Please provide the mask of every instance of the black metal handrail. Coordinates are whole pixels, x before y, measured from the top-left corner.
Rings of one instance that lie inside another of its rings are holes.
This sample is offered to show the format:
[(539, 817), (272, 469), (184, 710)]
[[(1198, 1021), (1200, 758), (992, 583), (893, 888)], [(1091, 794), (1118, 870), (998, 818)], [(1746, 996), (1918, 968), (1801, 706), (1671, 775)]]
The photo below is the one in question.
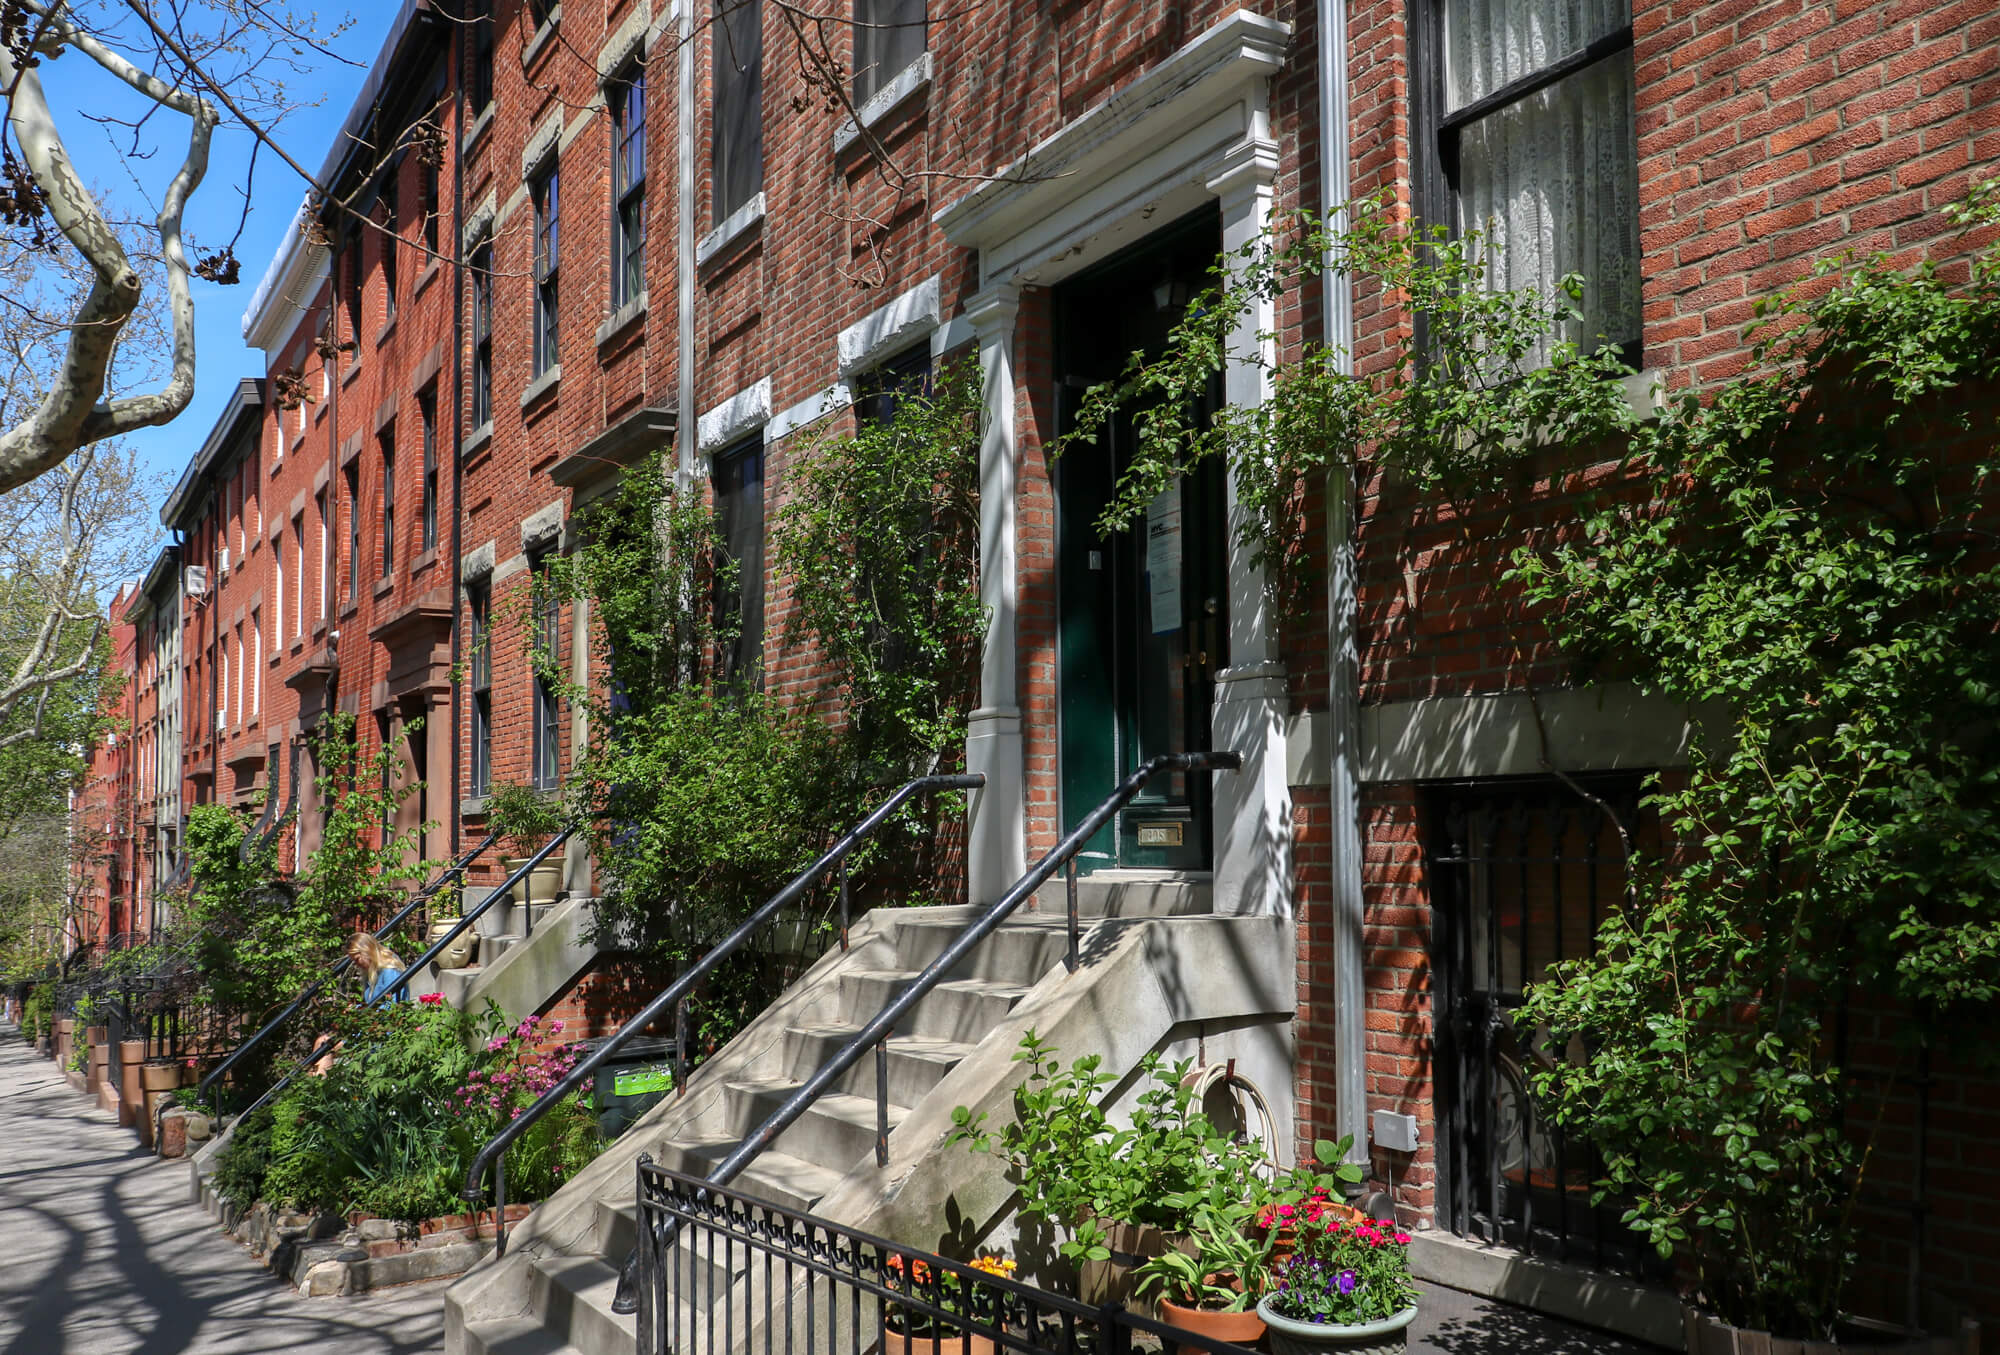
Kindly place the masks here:
[[(525, 861), (472, 910), (461, 917), (460, 922), (403, 969), (396, 980), (372, 999), (365, 998), (359, 1005), (362, 1011), (380, 1006), (405, 989), (412, 976), (442, 953), (463, 931), (503, 898), (509, 897), (514, 889), (553, 850), (567, 841), (577, 829), (572, 825), (564, 828)], [(338, 1041), (332, 1038), (324, 1040), (242, 1112), (238, 1118), (246, 1117), (283, 1092), (299, 1073), (333, 1052)], [(160, 1141), (159, 1128), (156, 1124), (156, 1142)], [(162, 1117), (167, 1103), (162, 1102)]]
[[(352, 954), (344, 952), (328, 974), (312, 983), (281, 1011), (233, 1051), (197, 1085), (196, 1100), (205, 1100), (211, 1088), (232, 1068), (316, 995), (343, 976), (353, 965)], [(372, 935), (379, 940), (395, 931), (413, 912), (426, 903), (454, 877), (462, 874), (499, 836), (498, 830), (491, 832), (414, 895)]]
[(847, 857), (907, 801), (921, 794), (977, 789), (986, 783), (982, 773), (930, 775), (914, 779), (897, 790), (808, 867), (799, 873), (652, 1001), (483, 1146), (470, 1165), (463, 1194), (476, 1204), (485, 1198), (484, 1179), (489, 1169), (495, 1169), (496, 1212), (502, 1220), (496, 1233), (496, 1251), (505, 1254), (505, 1148), (556, 1105), (576, 1091), (616, 1051), (671, 1010), (676, 1014), (677, 1087), (685, 1088), (685, 1038), (679, 1038), (681, 1004), (697, 983), (725, 958), (736, 951), (779, 912), (802, 899), (830, 868), (840, 867), (841, 948), (848, 947), (848, 906)]
[[(1157, 755), (1132, 773), (994, 903), (972, 922), (873, 1018), (741, 1141), (709, 1175), (711, 1184), (726, 1186), (866, 1053), (874, 1051), (878, 1069), (877, 1124), (877, 1164), (887, 1166), (886, 1098), (881, 1092), (887, 1037), (912, 1007), (938, 985), (953, 968), (1066, 864), (1159, 773), (1240, 770), (1242, 757), (1233, 751)], [(638, 1248), (621, 1268), (614, 1311), (629, 1313), (635, 1309)], [(1077, 892), (1072, 868), (1067, 895), (1069, 949), (1064, 964), (1073, 972), (1078, 963), (1079, 933)]]

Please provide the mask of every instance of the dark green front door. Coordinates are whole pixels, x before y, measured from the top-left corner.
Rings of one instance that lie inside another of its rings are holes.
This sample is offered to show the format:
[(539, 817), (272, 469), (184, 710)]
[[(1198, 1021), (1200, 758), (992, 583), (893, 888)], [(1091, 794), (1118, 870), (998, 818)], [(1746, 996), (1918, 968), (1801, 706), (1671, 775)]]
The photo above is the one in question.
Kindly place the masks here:
[[(1213, 674), (1226, 664), (1226, 529), (1223, 467), (1208, 462), (1155, 498), (1140, 523), (1106, 536), (1096, 525), (1132, 455), (1130, 418), (1120, 418), (1091, 446), (1072, 446), (1056, 462), (1061, 794), (1065, 830), (1074, 826), (1128, 774), (1156, 754), (1209, 749)], [(1066, 426), (1084, 389), (1112, 377), (1133, 350), (1156, 352), (1218, 251), (1219, 228), (1212, 213), (1179, 225), (1057, 291), (1058, 406)], [(1160, 777), (1078, 856), (1082, 872), (1114, 866), (1205, 870), (1211, 861), (1209, 777), (1174, 774)]]

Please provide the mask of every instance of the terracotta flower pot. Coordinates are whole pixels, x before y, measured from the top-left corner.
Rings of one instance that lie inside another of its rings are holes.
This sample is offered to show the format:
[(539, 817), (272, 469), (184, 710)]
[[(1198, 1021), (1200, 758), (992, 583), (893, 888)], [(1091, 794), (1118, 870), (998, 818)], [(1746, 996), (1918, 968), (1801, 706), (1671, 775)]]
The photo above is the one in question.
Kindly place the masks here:
[[(1254, 1308), (1236, 1312), (1226, 1312), (1182, 1306), (1161, 1298), (1159, 1305), (1162, 1320), (1171, 1326), (1215, 1340), (1241, 1346), (1251, 1346), (1265, 1335), (1267, 1324)], [(1191, 1345), (1179, 1346), (1180, 1355), (1207, 1355), (1203, 1347)]]
[(927, 1335), (912, 1336), (885, 1325), (883, 1337), (883, 1355), (996, 1355), (996, 1344), (991, 1338), (976, 1334), (934, 1338)]
[(150, 1062), (142, 1065), (140, 1072), (142, 1089), (146, 1092), (171, 1092), (181, 1085), (181, 1064), (169, 1062)]
[(1257, 1312), (1265, 1321), (1272, 1355), (1327, 1355), (1330, 1351), (1343, 1355), (1398, 1355), (1407, 1349), (1408, 1330), (1417, 1313), (1416, 1306), (1412, 1306), (1377, 1322), (1359, 1324), (1313, 1323), (1298, 1321), (1271, 1311), (1269, 1297), (1259, 1302)]

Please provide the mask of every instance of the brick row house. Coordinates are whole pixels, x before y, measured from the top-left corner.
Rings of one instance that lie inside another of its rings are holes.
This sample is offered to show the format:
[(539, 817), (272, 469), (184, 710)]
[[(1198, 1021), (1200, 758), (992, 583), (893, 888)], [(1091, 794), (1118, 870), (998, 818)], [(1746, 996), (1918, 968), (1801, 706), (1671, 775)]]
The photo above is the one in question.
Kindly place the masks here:
[[(1633, 389), (1701, 387), (1740, 368), (1749, 307), (1833, 247), (1915, 249), (2000, 146), (2000, 24), (1984, 5), (1930, 0), (1284, 0), (992, 5), (927, 21), (923, 0), (857, 0), (814, 50), (788, 10), (751, 0), (693, 13), (649, 0), (405, 2), (320, 177), (351, 214), (310, 205), (258, 289), (243, 328), (264, 369), (243, 384), (162, 517), (180, 538), (151, 616), (179, 607), (182, 802), (299, 803), (288, 852), (311, 849), (312, 765), (294, 753), (327, 710), (353, 713), (368, 745), (408, 732), (409, 822), (438, 821), (425, 851), (442, 858), (477, 840), (495, 783), (556, 787), (588, 730), (530, 668), (526, 625), (589, 680), (588, 617), (500, 605), (573, 540), (576, 511), (651, 451), (713, 495), (747, 575), (739, 604), (772, 685), (811, 678), (811, 656), (787, 654), (763, 542), (801, 428), (848, 425), (881, 377), (963, 357), (982, 371), (981, 594), (989, 621), (963, 765), (986, 776), (965, 823), (967, 899), (991, 902), (1132, 768), (1154, 753), (1228, 747), (1245, 758), (1238, 774), (1166, 780), (1086, 847), (1084, 871), (1206, 883), (1216, 911), (1285, 919), (1298, 1000), (1285, 1025), (1290, 1085), (1266, 1089), (1299, 1148), (1330, 1132), (1370, 1145), (1371, 1182), (1461, 1278), (1522, 1243), (1575, 1271), (1639, 1263), (1615, 1219), (1547, 1181), (1561, 1150), (1524, 1112), (1530, 1047), (1452, 1035), (1505, 1008), (1539, 965), (1579, 950), (1623, 886), (1615, 848), (1544, 768), (1548, 757), (1615, 797), (1686, 761), (1690, 716), (1621, 685), (1584, 686), (1494, 588), (1516, 503), (1471, 522), (1443, 521), (1375, 479), (1317, 487), (1309, 505), (1326, 596), (1310, 626), (1281, 625), (1237, 530), (1246, 508), (1215, 467), (1171, 487), (1133, 532), (1102, 538), (1091, 526), (1124, 465), (1120, 432), (1051, 461), (1082, 391), (1161, 338), (1219, 252), (1252, 242), (1275, 214), (1383, 190), (1424, 222), (1494, 221), (1505, 285), (1550, 288), (1571, 269), (1599, 279), (1590, 318), (1645, 370)], [(1952, 1171), (1954, 1203), (1934, 1211), (1921, 1257), (1927, 1282), (1975, 1309), (1997, 1282), (1991, 1084), (1955, 1078), (1927, 1097), (1930, 1169)], [(1324, 337), (1367, 373), (1408, 316), (1335, 280), (1249, 318), (1287, 345)], [(1867, 1306), (1899, 1316), (1910, 1157), (1889, 1150)], [(1247, 361), (1225, 372), (1220, 399), (1258, 404), (1270, 377)], [(588, 895), (591, 863), (572, 847), (564, 887)]]

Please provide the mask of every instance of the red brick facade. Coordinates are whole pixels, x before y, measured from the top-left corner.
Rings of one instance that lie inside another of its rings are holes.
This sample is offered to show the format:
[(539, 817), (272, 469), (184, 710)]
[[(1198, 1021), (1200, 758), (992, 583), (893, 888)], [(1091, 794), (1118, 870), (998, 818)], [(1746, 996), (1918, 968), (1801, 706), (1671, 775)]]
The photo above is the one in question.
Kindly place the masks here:
[[(1139, 0), (1089, 5), (1015, 2), (928, 30), (928, 78), (870, 125), (895, 167), (849, 140), (782, 13), (762, 10), (762, 210), (723, 238), (710, 175), (712, 34), (695, 34), (689, 99), (666, 6), (642, 0), (566, 0), (552, 26), (532, 33), (525, 4), (496, 0), (491, 107), (468, 108), (463, 70), (477, 31), (420, 9), (377, 67), (395, 92), (440, 88), (439, 261), (423, 250), (424, 159), (412, 149), (398, 168), (396, 298), (389, 305), (380, 234), (325, 217), (332, 253), (304, 238), (276, 263), (245, 330), (269, 357), (249, 436), (221, 426), (181, 494), (184, 563), (208, 571), (208, 595), (188, 602), (185, 638), (186, 801), (292, 795), (284, 753), (332, 702), (357, 716), (365, 743), (426, 719), (409, 821), (439, 820), (426, 851), (445, 857), (480, 835), (465, 662), (468, 590), (492, 590), (491, 777), (530, 779), (533, 692), (519, 599), (538, 551), (563, 549), (575, 507), (644, 450), (698, 475), (711, 455), (762, 430), (766, 524), (784, 502), (787, 437), (819, 412), (818, 394), (917, 343), (939, 354), (979, 351), (966, 302), (993, 282), (989, 259), (950, 240), (938, 215), (1216, 28), (1236, 6)], [(1645, 366), (1670, 389), (1706, 385), (1737, 370), (1751, 302), (1797, 279), (1829, 248), (1938, 249), (1939, 209), (2000, 156), (2000, 20), (1982, 0), (1634, 0), (1632, 21)], [(1504, 502), (1454, 512), (1364, 475), (1357, 509), (1359, 702), (1371, 719), (1450, 700), (1572, 685), (1548, 638), (1496, 578), (1511, 546), (1564, 520), (1571, 494), (1608, 470), (1549, 461)], [(1418, 1151), (1372, 1153), (1373, 1174), (1411, 1224), (1435, 1223), (1441, 1200), (1432, 880), (1426, 866), (1425, 784), (1458, 775), (1377, 770), (1361, 789), (1367, 1106), (1416, 1116)], [(1057, 508), (1047, 452), (1059, 419), (1054, 293), (1060, 257), (1012, 273), (1018, 702), (1026, 844), (1031, 858), (1061, 835)], [(1423, 164), (1410, 26), (1433, 0), (1355, 0), (1346, 13), (1350, 190), (1418, 205)], [(1324, 768), (1290, 794), (1298, 947), (1297, 1144), (1333, 1126), (1335, 834)], [(1320, 204), (1319, 4), (1262, 0), (1242, 8), (1290, 26), (1266, 105), (1273, 210)], [(610, 230), (615, 130), (604, 90), (644, 58), (647, 162), (643, 300), (614, 309)], [(1932, 1172), (1955, 1170), (1988, 1213), (1997, 1193), (1977, 1160), (1996, 1127), (1991, 1085), (1956, 1079), (1933, 1090)], [(1937, 1279), (1965, 1298), (2000, 1287), (1999, 1249), (1978, 1206), (1940, 1203), (1929, 1252)], [(561, 189), (557, 376), (536, 364), (536, 177), (553, 168)], [(1290, 719), (1309, 723), (1329, 709), (1327, 617), (1280, 638)], [(1353, 298), (1356, 367), (1380, 372), (1409, 317), (1364, 281)], [(803, 699), (817, 687), (813, 655), (783, 649), (784, 581), (769, 579), (765, 659), (770, 689)], [(458, 262), (485, 244), (492, 250), (491, 424), (475, 425), (476, 277)], [(850, 362), (842, 339), (936, 279), (935, 315)], [(544, 1009), (601, 1029), (634, 990), (602, 972)], [(437, 544), (420, 539), (422, 401), (436, 391)], [(371, 145), (390, 146), (430, 105), (417, 96), (356, 114)], [(679, 255), (679, 118), (692, 117), (692, 260)], [(1284, 298), (1274, 316), (1287, 345), (1321, 333), (1317, 292)], [(335, 155), (336, 189), (366, 205), (372, 157)], [(395, 531), (383, 565), (384, 452), (396, 468)], [(240, 629), (250, 654), (262, 687), (238, 699)], [(678, 295), (686, 265), (693, 339), (683, 366)], [(567, 613), (559, 626), (565, 658), (583, 672)], [(562, 711), (559, 761), (567, 766), (577, 726)], [(283, 409), (294, 374), (312, 399)], [(852, 417), (838, 396), (822, 406), (835, 425)], [(586, 889), (585, 863), (573, 852), (569, 884)], [(350, 278), (361, 279), (357, 324), (348, 316)], [(358, 489), (360, 560), (348, 549)], [(322, 334), (354, 351), (324, 359)], [(1306, 505), (1320, 541), (1324, 503)]]

